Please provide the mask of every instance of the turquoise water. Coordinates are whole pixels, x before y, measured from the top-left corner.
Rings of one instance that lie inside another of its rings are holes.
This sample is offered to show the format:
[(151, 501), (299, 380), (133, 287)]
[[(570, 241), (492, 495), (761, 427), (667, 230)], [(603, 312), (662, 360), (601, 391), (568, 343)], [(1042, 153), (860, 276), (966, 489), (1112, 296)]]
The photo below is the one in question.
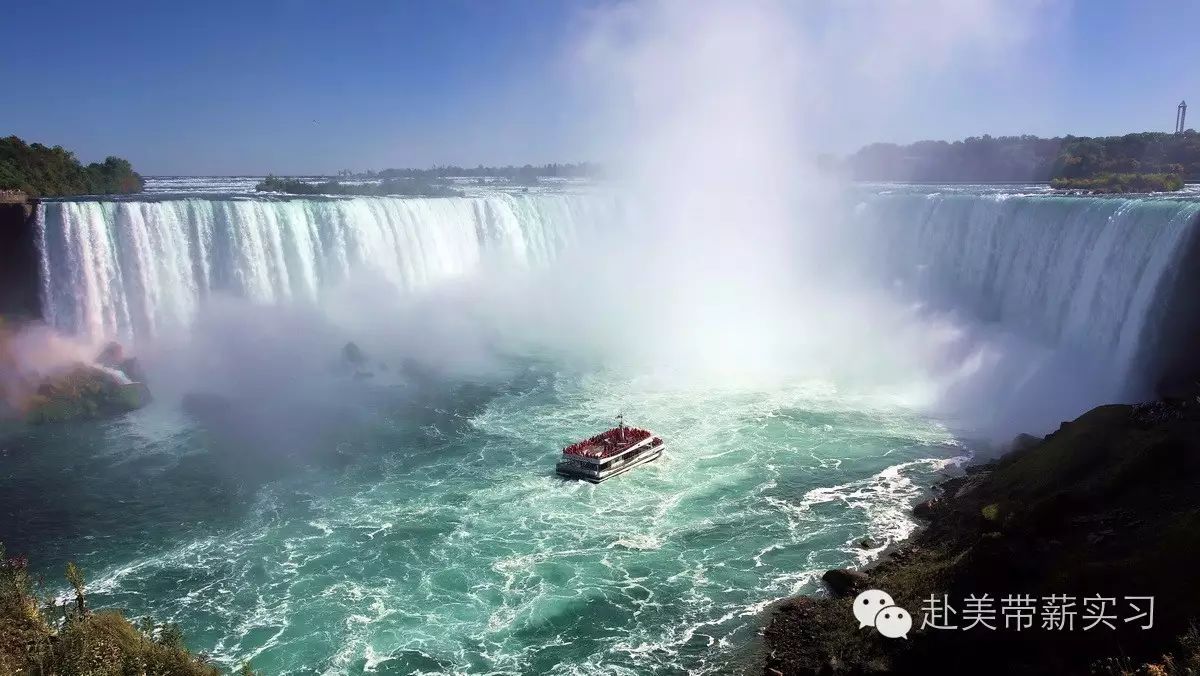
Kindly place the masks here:
[[(823, 569), (858, 562), (914, 528), (905, 511), (962, 450), (947, 430), (886, 396), (857, 396), (814, 381), (764, 389), (682, 385), (603, 370), (571, 372), (540, 362), (495, 382), (331, 382), (321, 432), (278, 445), (187, 420), (172, 400), (106, 424), (37, 429), (9, 445), (8, 453), (25, 455), (0, 482), (10, 514), (5, 535), (11, 549), (24, 549), (50, 577), (68, 557), (79, 561), (92, 580), (93, 603), (180, 622), (192, 647), (229, 666), (248, 658), (266, 674), (548, 673), (569, 674), (723, 673), (745, 662), (770, 601), (814, 587)], [(565, 482), (552, 474), (559, 446), (608, 426), (616, 412), (663, 435), (670, 447), (662, 460), (604, 484)], [(868, 536), (875, 551), (856, 544)]]
[[(265, 674), (639, 674), (728, 673), (748, 664), (771, 601), (816, 588), (825, 568), (863, 563), (915, 528), (908, 509), (966, 452), (961, 432), (1001, 441), (1020, 431), (1041, 433), (1099, 403), (1135, 398), (1170, 330), (1169, 311), (1200, 207), (1195, 198), (1068, 198), (1012, 186), (878, 186), (849, 194), (845, 226), (807, 233), (806, 256), (758, 276), (745, 266), (702, 275), (628, 276), (615, 255), (628, 204), (584, 190), (513, 193), (488, 191), (463, 199), (274, 200), (188, 195), (145, 201), (55, 203), (40, 213), (50, 321), (72, 336), (134, 337), (159, 401), (117, 421), (0, 432), (0, 541), (28, 555), (54, 585), (66, 560), (78, 560), (92, 581), (93, 603), (181, 623), (191, 647), (230, 667), (248, 658)], [(609, 427), (618, 413), (665, 438), (664, 458), (599, 486), (562, 481), (552, 471), (561, 446)], [(740, 237), (696, 239), (689, 224), (663, 250), (665, 272), (701, 269)], [(362, 381), (326, 368), (351, 335), (396, 368)], [(179, 404), (188, 388), (241, 396), (228, 413), (189, 418)], [(828, 281), (778, 295), (772, 272)], [(752, 231), (745, 251), (777, 242)], [(605, 285), (605, 274), (649, 284)]]

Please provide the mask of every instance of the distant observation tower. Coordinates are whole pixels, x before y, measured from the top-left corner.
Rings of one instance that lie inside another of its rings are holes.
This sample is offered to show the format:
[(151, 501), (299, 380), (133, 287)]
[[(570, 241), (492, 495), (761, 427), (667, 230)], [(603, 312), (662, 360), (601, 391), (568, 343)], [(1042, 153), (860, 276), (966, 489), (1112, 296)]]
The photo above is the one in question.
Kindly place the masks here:
[(1184, 133), (1187, 106), (1186, 101), (1181, 101), (1177, 109), (1177, 116), (1175, 133), (1180, 134)]

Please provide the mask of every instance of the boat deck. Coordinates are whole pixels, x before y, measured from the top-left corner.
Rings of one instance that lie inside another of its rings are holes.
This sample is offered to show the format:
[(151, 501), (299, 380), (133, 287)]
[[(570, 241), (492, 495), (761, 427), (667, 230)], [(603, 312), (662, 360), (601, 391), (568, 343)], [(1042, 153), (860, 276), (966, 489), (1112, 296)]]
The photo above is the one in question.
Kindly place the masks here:
[(556, 464), (556, 473), (562, 476), (597, 483), (623, 473), (636, 466), (650, 462), (660, 457), (665, 449), (663, 440), (647, 430), (618, 427), (584, 441), (573, 444), (563, 449), (562, 460)]

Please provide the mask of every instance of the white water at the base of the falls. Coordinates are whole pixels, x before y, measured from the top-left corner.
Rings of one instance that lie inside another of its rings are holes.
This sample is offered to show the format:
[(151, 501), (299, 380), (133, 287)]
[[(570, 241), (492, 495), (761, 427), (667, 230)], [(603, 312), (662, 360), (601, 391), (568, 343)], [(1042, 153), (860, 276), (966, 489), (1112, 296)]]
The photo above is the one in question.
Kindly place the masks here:
[(359, 273), (383, 279), (398, 292), (411, 292), (485, 268), (544, 266), (585, 229), (592, 229), (612, 216), (616, 203), (603, 197), (561, 193), (527, 195), (498, 193), (474, 198), (239, 199), (171, 199), (159, 201), (69, 201), (44, 203), (38, 213), (44, 307), (47, 321), (66, 332), (88, 338), (150, 339), (165, 329), (186, 327), (205, 299), (218, 292), (260, 303), (319, 300), (322, 293)]
[[(352, 414), (313, 431), (311, 406), (249, 442), (225, 425), (187, 420), (165, 398), (118, 421), (89, 426), (39, 427), (23, 443), (30, 460), (0, 477), (0, 505), (11, 499), (36, 518), (0, 525), (8, 550), (28, 552), (48, 580), (58, 580), (66, 556), (87, 570), (91, 605), (180, 623), (191, 647), (231, 670), (247, 659), (262, 673), (298, 676), (360, 674), (724, 674), (735, 670), (759, 628), (762, 610), (774, 599), (818, 588), (821, 570), (864, 561), (917, 527), (907, 509), (965, 450), (944, 427), (881, 397), (859, 397), (816, 382), (764, 389), (717, 386), (683, 387), (648, 376), (605, 371), (578, 375), (553, 362), (494, 384), (429, 381), (396, 388), (373, 380), (328, 379), (322, 418), (345, 406)], [(672, 446), (659, 460), (600, 485), (562, 480), (553, 474), (560, 447), (603, 428), (617, 410), (669, 439)], [(306, 442), (276, 443), (278, 433), (304, 429)], [(249, 405), (227, 417), (246, 426)]]

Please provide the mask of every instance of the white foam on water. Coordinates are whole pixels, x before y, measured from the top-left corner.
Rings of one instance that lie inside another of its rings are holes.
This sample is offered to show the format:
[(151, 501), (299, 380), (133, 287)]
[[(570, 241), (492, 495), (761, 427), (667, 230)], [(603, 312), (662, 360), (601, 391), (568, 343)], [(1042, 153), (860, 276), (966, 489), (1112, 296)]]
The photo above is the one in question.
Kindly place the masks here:
[[(480, 408), (430, 407), (457, 425), (421, 423), (423, 446), (383, 436), (389, 453), (369, 475), (322, 483), (310, 476), (281, 480), (264, 488), (243, 524), (217, 536), (195, 536), (165, 551), (110, 565), (91, 583), (95, 600), (182, 622), (219, 664), (232, 666), (249, 657), (269, 673), (342, 673), (418, 662), (434, 673), (721, 673), (729, 664), (728, 648), (754, 636), (761, 611), (777, 598), (816, 589), (826, 568), (862, 564), (918, 527), (908, 512), (946, 468), (968, 455), (951, 429), (914, 411), (930, 397), (923, 382), (853, 387), (832, 379), (784, 379), (769, 385), (674, 378), (669, 371), (629, 373), (599, 366), (582, 375), (563, 367), (526, 388), (499, 392)], [(371, 199), (330, 200), (168, 199), (158, 202), (50, 202), (40, 214), (50, 320), (79, 335), (145, 337), (190, 321), (213, 293), (228, 293), (264, 304), (310, 303), (364, 268), (399, 292), (417, 294), (462, 278), (487, 278), (497, 265), (526, 269), (550, 264), (610, 210), (598, 196), (538, 193), (437, 200)], [(949, 189), (923, 194), (897, 189), (862, 204), (858, 223), (884, 250), (874, 270), (912, 298), (915, 317), (936, 303), (955, 307), (968, 320), (924, 325), (931, 342), (950, 352), (988, 321), (1050, 351), (1106, 361), (1112, 383), (1126, 379), (1156, 322), (1156, 304), (1193, 226), (1197, 203), (1174, 200), (1077, 200), (1034, 195), (992, 196)], [(561, 446), (605, 428), (617, 412), (669, 439), (664, 458), (599, 486), (561, 481), (552, 472)], [(1007, 343), (990, 343), (952, 364), (951, 380), (971, 381)], [(887, 236), (893, 221), (916, 222), (916, 231)], [(311, 490), (312, 498), (296, 508), (284, 496)]]
[[(472, 419), (466, 433), (427, 437), (442, 448), (417, 463), (398, 455), (372, 480), (336, 484), (305, 502), (304, 512), (293, 516), (283, 497), (306, 488), (284, 483), (267, 487), (242, 527), (101, 572), (95, 582), (94, 602), (163, 614), (160, 585), (167, 581), (177, 595), (163, 617), (223, 638), (201, 646), (220, 665), (235, 666), (247, 657), (272, 673), (339, 672), (421, 662), (428, 673), (636, 673), (684, 671), (721, 673), (731, 644), (738, 645), (756, 632), (758, 613), (771, 601), (814, 586), (821, 569), (854, 560), (845, 543), (863, 535), (899, 537), (904, 528), (898, 516), (954, 452), (948, 432), (897, 407), (886, 397), (849, 396), (819, 382), (772, 390), (673, 389), (642, 379), (600, 373), (573, 379), (562, 374), (527, 391), (496, 397)], [(565, 482), (552, 475), (559, 446), (601, 428), (617, 410), (672, 440), (668, 463), (657, 462), (600, 485)]]

